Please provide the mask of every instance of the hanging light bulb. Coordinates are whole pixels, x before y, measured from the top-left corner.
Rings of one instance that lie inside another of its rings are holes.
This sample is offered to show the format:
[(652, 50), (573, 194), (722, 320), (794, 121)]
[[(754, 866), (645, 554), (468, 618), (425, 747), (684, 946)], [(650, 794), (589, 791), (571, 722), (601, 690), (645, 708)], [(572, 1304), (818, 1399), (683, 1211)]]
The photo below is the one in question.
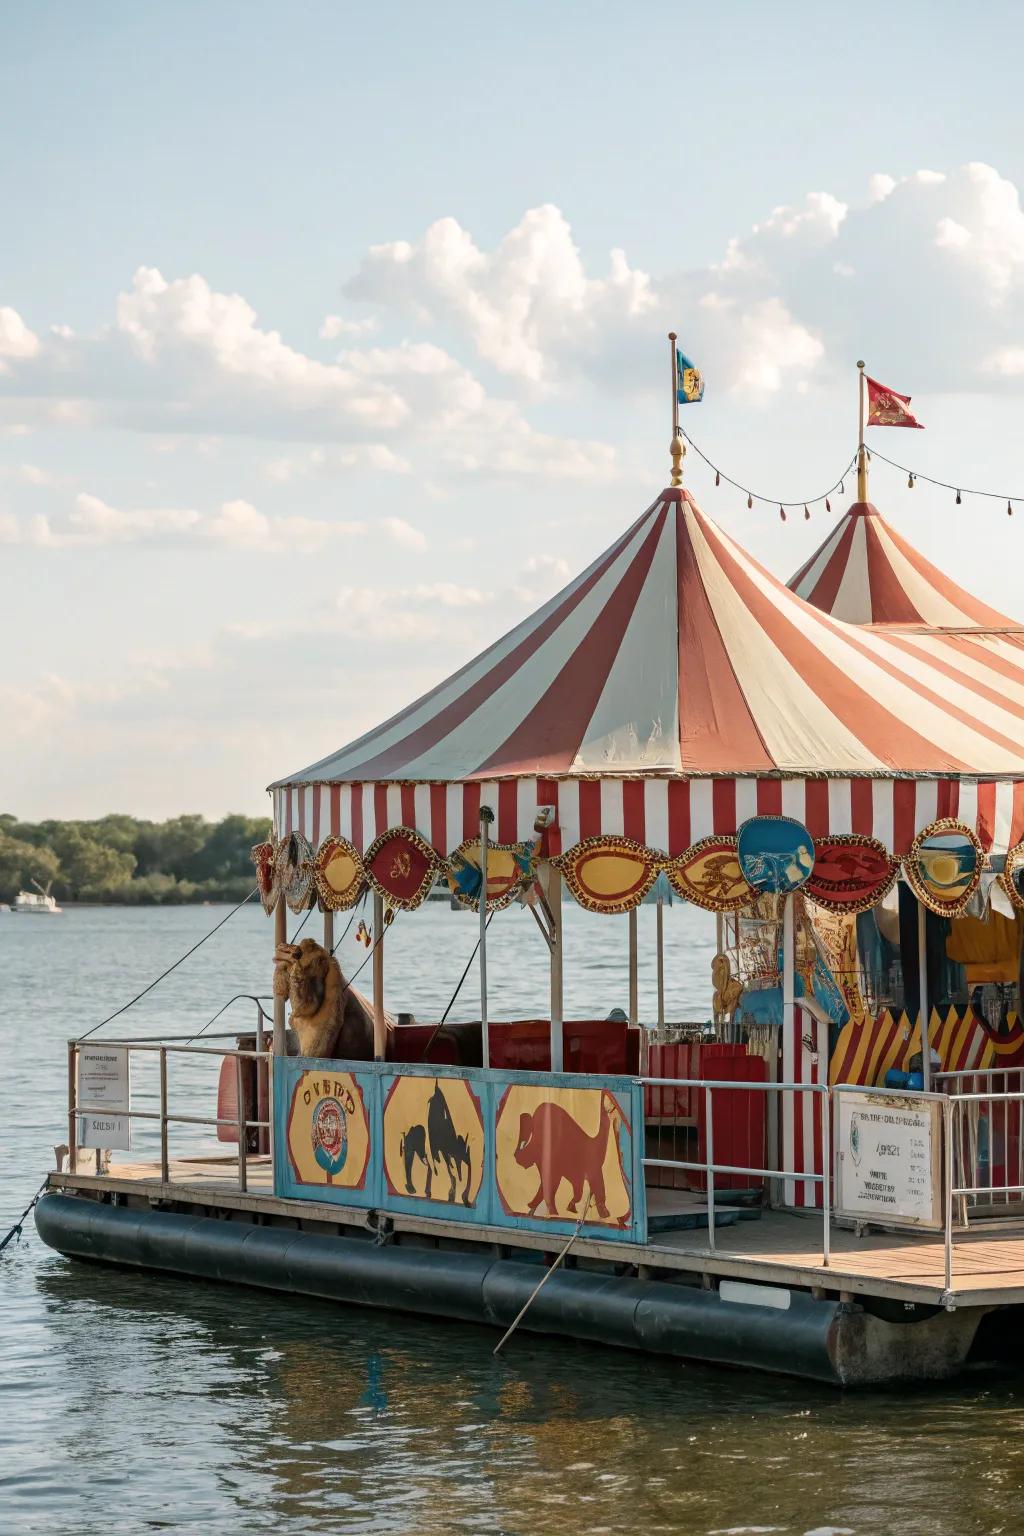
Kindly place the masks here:
[(958, 488), (956, 495), (956, 504), (961, 506), (962, 502), (961, 493)]
[(1013, 513), (1012, 503), (1008, 500), (1006, 509), (1007, 515), (1012, 517)]
[(718, 487), (720, 486), (720, 474), (716, 469), (715, 482), (715, 486)]
[(826, 497), (825, 502), (825, 508), (826, 512), (831, 512), (831, 506), (830, 501), (828, 497)]
[(805, 520), (810, 520), (811, 515), (807, 505), (805, 503), (804, 508), (804, 516)]
[(784, 508), (780, 503), (779, 510), (780, 519), (784, 522), (788, 519)]
[(908, 488), (913, 489), (915, 484), (915, 478), (913, 473), (908, 473)]
[(748, 494), (747, 503), (748, 509), (752, 508), (753, 504), (753, 499), (751, 494)]
[(844, 480), (841, 480), (839, 489), (841, 495), (845, 494), (844, 484)]

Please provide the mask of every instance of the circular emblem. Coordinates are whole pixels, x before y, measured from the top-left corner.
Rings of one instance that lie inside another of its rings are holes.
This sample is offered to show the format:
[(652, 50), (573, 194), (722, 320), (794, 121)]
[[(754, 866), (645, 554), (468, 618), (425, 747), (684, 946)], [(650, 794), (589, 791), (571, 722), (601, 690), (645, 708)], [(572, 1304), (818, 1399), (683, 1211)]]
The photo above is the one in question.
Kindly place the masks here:
[(318, 1103), (313, 1115), (311, 1125), (311, 1139), (317, 1164), (330, 1175), (337, 1174), (345, 1165), (348, 1149), (348, 1132), (346, 1111), (336, 1098), (325, 1098)]

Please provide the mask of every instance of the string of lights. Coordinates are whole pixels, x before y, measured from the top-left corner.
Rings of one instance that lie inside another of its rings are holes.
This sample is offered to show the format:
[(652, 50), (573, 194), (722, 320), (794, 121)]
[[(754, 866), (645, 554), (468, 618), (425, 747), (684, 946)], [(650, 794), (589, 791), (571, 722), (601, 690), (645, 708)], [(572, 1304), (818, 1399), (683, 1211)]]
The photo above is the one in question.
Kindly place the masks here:
[[(811, 518), (810, 508), (823, 501), (826, 512), (832, 512), (830, 497), (837, 492), (845, 495), (845, 478), (856, 470), (857, 455), (856, 451), (840, 476), (828, 490), (806, 499), (784, 500), (751, 491), (747, 486), (726, 474), (705, 454), (687, 433), (680, 428), (680, 435), (708, 468), (714, 472), (716, 487), (724, 482), (741, 492), (747, 499), (748, 509), (756, 502), (777, 506), (781, 520), (786, 521), (786, 509), (803, 507), (805, 519)], [(1024, 494), (1015, 495), (990, 491), (941, 480), (918, 471), (889, 458), (875, 448), (865, 448), (868, 463), (875, 459), (906, 475), (908, 488), (913, 489), (918, 480), (938, 488), (954, 492), (956, 504), (961, 506), (964, 497), (971, 496), (1006, 502), (1006, 516), (1013, 516), (1014, 503), (1024, 503)]]
[(716, 487), (724, 482), (746, 495), (748, 508), (752, 508), (755, 501), (769, 505), (777, 506), (782, 521), (787, 521), (786, 508), (803, 508), (805, 520), (811, 517), (810, 507), (823, 501), (826, 512), (831, 512), (831, 496), (837, 492), (841, 495), (845, 494), (845, 477), (855, 471), (857, 456), (855, 452), (835, 482), (824, 491), (814, 496), (793, 500), (785, 500), (753, 492), (745, 485), (729, 476), (710, 460), (687, 433), (680, 428), (680, 434), (695, 453), (714, 472)]
[(1024, 502), (1024, 496), (1018, 495), (1014, 496), (968, 487), (951, 482), (945, 482), (900, 464), (882, 454), (876, 449), (868, 449), (869, 458), (876, 458), (893, 468), (908, 475), (908, 488), (913, 489), (918, 479), (939, 488), (955, 492), (956, 505), (961, 505), (963, 496), (974, 496), (1006, 502), (1006, 512), (1008, 516), (1013, 516), (1013, 502)]

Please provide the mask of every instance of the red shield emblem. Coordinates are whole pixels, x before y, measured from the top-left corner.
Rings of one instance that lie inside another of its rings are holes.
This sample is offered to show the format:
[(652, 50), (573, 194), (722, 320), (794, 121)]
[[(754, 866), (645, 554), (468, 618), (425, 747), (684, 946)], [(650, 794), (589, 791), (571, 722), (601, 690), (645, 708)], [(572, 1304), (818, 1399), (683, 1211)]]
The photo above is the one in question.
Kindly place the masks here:
[(415, 830), (400, 827), (387, 830), (371, 844), (364, 857), (365, 871), (370, 884), (392, 907), (409, 911), (418, 907), (427, 896), (439, 866), (439, 861), (432, 847)]
[(873, 907), (889, 893), (898, 875), (899, 863), (877, 839), (857, 834), (837, 834), (815, 841), (815, 864), (805, 886), (807, 897), (817, 904), (831, 910), (853, 913)]

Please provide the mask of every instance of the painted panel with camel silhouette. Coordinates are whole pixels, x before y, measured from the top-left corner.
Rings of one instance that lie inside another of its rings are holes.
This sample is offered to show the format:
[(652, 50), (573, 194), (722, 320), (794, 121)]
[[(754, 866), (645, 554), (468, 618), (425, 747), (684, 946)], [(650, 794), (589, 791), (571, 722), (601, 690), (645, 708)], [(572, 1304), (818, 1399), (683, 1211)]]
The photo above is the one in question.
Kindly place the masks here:
[(636, 1242), (647, 1240), (641, 1145), (633, 1130), (642, 1124), (640, 1086), (630, 1078), (417, 1065), (325, 1062), (292, 1057), (275, 1060), (275, 1194), (455, 1220), (469, 1224), (571, 1233), (580, 1219), (593, 1235)]

